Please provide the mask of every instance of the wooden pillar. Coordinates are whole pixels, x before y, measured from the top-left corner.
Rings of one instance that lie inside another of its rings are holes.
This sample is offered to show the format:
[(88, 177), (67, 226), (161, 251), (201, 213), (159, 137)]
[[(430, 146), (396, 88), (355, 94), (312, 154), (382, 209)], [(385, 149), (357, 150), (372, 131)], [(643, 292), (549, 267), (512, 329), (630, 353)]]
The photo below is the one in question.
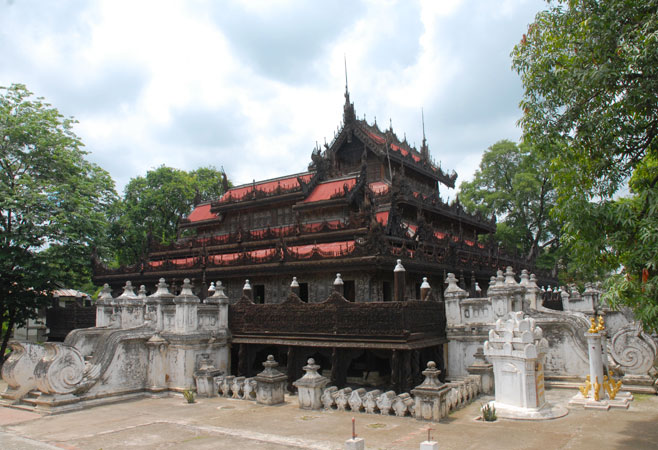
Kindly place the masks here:
[(413, 386), (414, 380), (413, 381), (412, 363), (412, 350), (404, 350), (402, 357), (402, 367), (401, 388), (399, 393), (407, 392), (415, 386)]
[(296, 387), (292, 385), (295, 380), (296, 382), (295, 371), (296, 363), (295, 358), (296, 354), (294, 346), (288, 346), (287, 351), (287, 369), (288, 381), (287, 388), (290, 393), (296, 392)]
[(391, 384), (393, 389), (396, 393), (400, 393), (400, 351), (393, 349), (391, 356)]
[(238, 353), (237, 376), (243, 376), (248, 377), (249, 366), (248, 361), (248, 351), (247, 344), (239, 344)]

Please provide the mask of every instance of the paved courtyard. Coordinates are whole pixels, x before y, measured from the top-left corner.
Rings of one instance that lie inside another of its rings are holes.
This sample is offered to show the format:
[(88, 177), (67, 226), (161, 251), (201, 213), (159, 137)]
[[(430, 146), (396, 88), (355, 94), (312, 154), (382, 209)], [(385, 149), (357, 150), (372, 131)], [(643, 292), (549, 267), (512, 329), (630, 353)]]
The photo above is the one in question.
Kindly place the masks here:
[[(351, 433), (351, 417), (356, 417), (357, 434), (365, 439), (367, 449), (418, 449), (419, 443), (426, 438), (428, 424), (441, 449), (547, 449), (658, 448), (658, 396), (638, 395), (629, 410), (593, 411), (572, 407), (565, 418), (538, 422), (500, 420), (494, 423), (482, 423), (473, 419), (478, 415), (479, 406), (486, 398), (453, 413), (442, 422), (429, 424), (409, 418), (341, 412), (305, 411), (298, 409), (296, 397), (287, 397), (286, 405), (265, 407), (249, 401), (219, 398), (199, 400), (196, 404), (188, 405), (181, 396), (156, 399), (146, 399), (103, 406), (60, 415), (47, 416), (0, 406), (0, 448), (7, 449), (179, 449), (341, 449)], [(552, 403), (565, 405), (575, 392), (563, 390), (548, 390), (547, 397)]]

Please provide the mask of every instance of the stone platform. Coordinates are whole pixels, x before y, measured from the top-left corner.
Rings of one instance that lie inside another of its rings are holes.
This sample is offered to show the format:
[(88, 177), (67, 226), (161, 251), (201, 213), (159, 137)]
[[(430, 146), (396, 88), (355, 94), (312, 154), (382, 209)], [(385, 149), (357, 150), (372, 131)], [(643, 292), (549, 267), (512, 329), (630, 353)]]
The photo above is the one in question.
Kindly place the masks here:
[[(9, 408), (0, 408), (0, 448), (33, 449), (147, 449), (166, 448), (189, 449), (226, 449), (247, 448), (256, 450), (309, 449), (342, 449), (345, 441), (351, 436), (351, 417), (355, 417), (358, 436), (364, 438), (367, 449), (418, 449), (421, 442), (427, 439), (427, 424), (433, 428), (432, 435), (439, 443), (440, 449), (514, 449), (541, 448), (545, 450), (564, 448), (592, 449), (611, 448), (656, 448), (658, 444), (658, 396), (637, 395), (628, 410), (593, 411), (574, 406), (564, 418), (543, 422), (504, 420), (488, 423), (473, 420), (479, 415), (480, 404), (493, 399), (484, 397), (449, 416), (439, 423), (423, 423), (410, 418), (341, 412), (304, 411), (299, 409), (296, 397), (286, 396), (286, 403), (279, 406), (266, 406), (240, 400), (221, 398), (200, 399), (198, 404), (187, 405), (181, 396), (140, 400), (97, 407), (82, 411), (52, 416), (45, 416)], [(567, 390), (547, 390), (547, 401), (565, 407), (575, 392)]]

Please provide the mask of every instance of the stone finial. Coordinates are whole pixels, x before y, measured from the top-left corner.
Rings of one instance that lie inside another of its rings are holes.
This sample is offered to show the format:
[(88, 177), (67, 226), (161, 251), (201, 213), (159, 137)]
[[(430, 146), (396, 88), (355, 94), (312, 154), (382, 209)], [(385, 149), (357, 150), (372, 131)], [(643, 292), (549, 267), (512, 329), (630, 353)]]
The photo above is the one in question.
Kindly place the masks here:
[(216, 288), (215, 287), (215, 283), (213, 282), (211, 282), (209, 287), (208, 290), (209, 294), (211, 292), (215, 293), (214, 292)]
[(481, 295), (482, 291), (481, 287), (479, 286), (478, 282), (475, 282), (475, 291), (478, 296)]
[(464, 292), (458, 285), (458, 281), (454, 274), (455, 273), (448, 273), (447, 277), (445, 281), (448, 285), (449, 286), (445, 289), (444, 293), (463, 292)]
[(168, 289), (168, 285), (166, 283), (164, 278), (160, 278), (158, 283), (156, 286), (156, 292), (151, 296), (170, 296), (172, 295)]
[(136, 296), (134, 292), (134, 289), (130, 281), (126, 281), (126, 283), (123, 288), (123, 293), (119, 296), (124, 297), (126, 297), (135, 298)]
[(292, 288), (299, 288), (299, 284), (297, 280), (297, 277), (293, 277), (293, 279), (290, 286)]
[(504, 286), (505, 277), (504, 276), (502, 270), (498, 270), (497, 273), (496, 277), (496, 281), (495, 286), (499, 287)]
[(262, 363), (265, 369), (265, 372), (272, 371), (277, 367), (279, 366), (279, 362), (275, 361), (274, 356), (270, 354), (269, 356), (268, 354), (266, 361)]
[(394, 272), (405, 272), (406, 270), (402, 264), (402, 263), (401, 259), (397, 259), (397, 261), (396, 265), (394, 269)]
[(113, 300), (112, 295), (112, 290), (109, 285), (109, 284), (105, 283), (102, 288), (100, 294), (98, 298), (98, 301), (111, 301)]
[(536, 283), (537, 280), (535, 274), (531, 272), (530, 277), (528, 283), (528, 287), (538, 288), (537, 284)]
[(189, 278), (185, 278), (181, 290), (180, 296), (194, 296), (193, 292), (192, 291), (192, 286)]
[(425, 379), (418, 387), (429, 388), (438, 388), (444, 384), (438, 378), (441, 371), (436, 368), (436, 363), (433, 361), (429, 361), (427, 364), (427, 368), (421, 372)]
[(242, 290), (243, 292), (243, 297), (245, 297), (253, 301), (254, 297), (253, 296), (253, 291), (249, 279), (246, 279)]
[(341, 274), (337, 272), (336, 277), (333, 283), (334, 286), (341, 286), (341, 288), (344, 284), (343, 279), (342, 281)]
[(529, 281), (529, 274), (527, 269), (523, 269), (520, 276), (520, 281), (519, 285), (523, 286), (527, 286)]
[(489, 283), (489, 288), (495, 286), (496, 282), (496, 277), (491, 275)]
[(431, 287), (427, 279), (427, 277), (423, 277), (423, 280), (420, 287), (420, 300), (423, 301), (427, 300), (428, 297), (431, 291)]
[(221, 281), (216, 281), (214, 288), (214, 294), (206, 299), (206, 303), (214, 304), (226, 302), (228, 301), (228, 297), (226, 295), (224, 291), (224, 287)]
[(145, 285), (140, 285), (140, 286), (137, 297), (142, 299), (146, 299), (147, 295), (146, 289)]
[(516, 285), (515, 274), (512, 267), (511, 266), (507, 266), (505, 273), (505, 284), (508, 285)]

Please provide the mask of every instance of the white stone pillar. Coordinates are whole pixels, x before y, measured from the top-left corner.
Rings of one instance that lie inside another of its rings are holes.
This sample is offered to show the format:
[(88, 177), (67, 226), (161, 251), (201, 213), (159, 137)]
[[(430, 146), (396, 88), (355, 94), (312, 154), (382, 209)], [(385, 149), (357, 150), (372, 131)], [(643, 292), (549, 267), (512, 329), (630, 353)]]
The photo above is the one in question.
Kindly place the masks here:
[(112, 306), (113, 298), (111, 294), (111, 289), (106, 282), (103, 287), (99, 296), (96, 302), (96, 327), (104, 327), (110, 325), (110, 321), (112, 313)]
[(154, 334), (146, 343), (148, 350), (148, 364), (146, 385), (146, 389), (155, 393), (165, 391), (167, 388), (166, 373), (166, 357), (168, 342), (158, 334)]
[(144, 323), (144, 306), (142, 300), (136, 296), (133, 290), (134, 289), (130, 281), (127, 281), (122, 294), (115, 299), (119, 309), (119, 312), (121, 328), (131, 328), (143, 325)]
[(176, 306), (175, 321), (175, 332), (180, 333), (186, 333), (196, 331), (198, 326), (197, 317), (197, 310), (200, 300), (197, 296), (193, 294), (190, 280), (186, 278), (182, 287), (180, 295), (175, 297), (174, 302)]
[(467, 297), (468, 293), (459, 287), (457, 283), (458, 281), (453, 273), (449, 273), (445, 281), (448, 285), (444, 292), (445, 307), (447, 324), (449, 326), (462, 324), (460, 305), (461, 300)]
[(228, 329), (228, 310), (229, 300), (224, 291), (224, 288), (221, 281), (218, 281), (215, 287), (215, 290), (213, 295), (204, 301), (208, 304), (214, 304), (218, 305), (218, 328), (223, 329)]
[(285, 399), (285, 390), (287, 382), (287, 376), (276, 369), (279, 364), (274, 359), (273, 355), (268, 355), (267, 360), (262, 364), (266, 369), (255, 377), (257, 385), (256, 397), (259, 404), (274, 405), (284, 403)]
[(329, 382), (329, 379), (323, 376), (318, 373), (320, 366), (315, 364), (314, 358), (310, 358), (307, 362), (308, 364), (302, 368), (306, 372), (303, 377), (293, 383), (294, 386), (298, 388), (298, 399), (300, 409), (316, 410), (320, 410), (323, 406), (321, 398), (323, 389)]
[(175, 295), (170, 292), (164, 278), (160, 278), (159, 282), (156, 286), (156, 292), (145, 299), (147, 320), (149, 320), (154, 328), (158, 332), (163, 331), (165, 327), (163, 309), (163, 305), (169, 304), (173, 304), (174, 302)]
[(599, 332), (591, 333), (589, 332), (585, 334), (588, 346), (589, 364), (589, 373), (591, 386), (590, 390), (589, 397), (598, 401), (602, 401), (608, 398), (607, 394), (603, 388), (603, 367), (601, 345), (601, 335)]

